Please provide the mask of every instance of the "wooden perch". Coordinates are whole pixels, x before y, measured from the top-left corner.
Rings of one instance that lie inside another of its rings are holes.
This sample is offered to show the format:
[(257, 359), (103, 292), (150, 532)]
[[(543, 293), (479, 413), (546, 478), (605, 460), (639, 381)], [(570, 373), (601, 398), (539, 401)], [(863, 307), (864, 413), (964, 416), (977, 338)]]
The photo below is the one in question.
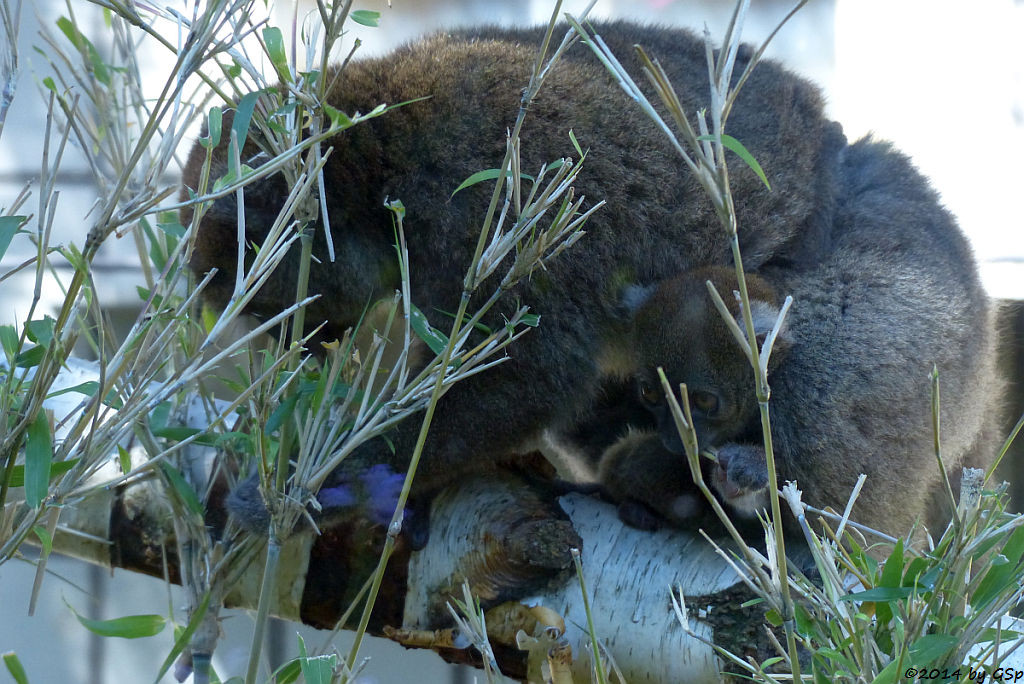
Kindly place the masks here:
[[(575, 572), (570, 551), (579, 549), (597, 639), (610, 670), (620, 671), (628, 682), (718, 682), (722, 665), (711, 644), (759, 662), (774, 654), (765, 633), (761, 606), (744, 606), (753, 597), (726, 562), (701, 538), (684, 530), (645, 532), (622, 526), (614, 507), (590, 495), (567, 493), (544, 480), (503, 472), (466, 481), (436, 497), (431, 513), (429, 542), (424, 550), (412, 553), (400, 536), (369, 625), (369, 633), (386, 636), (409, 647), (433, 649), (449, 661), (481, 664), (481, 647), (505, 675), (537, 682), (564, 673), (578, 681), (590, 681), (591, 643), (581, 587)], [(202, 539), (179, 545), (174, 538), (176, 517), (157, 478), (136, 478), (122, 484), (113, 458), (92, 477), (97, 484), (87, 496), (69, 499), (61, 510), (52, 549), (93, 563), (183, 581), (177, 549), (202, 546)], [(320, 628), (333, 627), (357, 596), (376, 565), (387, 532), (383, 525), (352, 519), (315, 535), (310, 531), (294, 535), (282, 548), (272, 613)], [(264, 562), (258, 553), (224, 598), (224, 606), (253, 608), (258, 604)], [(473, 629), (473, 618), (453, 617), (452, 598), (467, 604), (464, 586), (485, 611), (488, 647)], [(214, 486), (206, 503), (206, 525), (215, 539), (224, 528), (224, 488)], [(215, 472), (216, 452), (196, 446), (182, 459), (200, 482), (203, 473)], [(95, 379), (95, 368), (72, 360), (53, 388), (72, 386)], [(74, 393), (54, 396), (45, 403), (59, 425), (82, 406)], [(683, 627), (670, 598), (670, 588), (685, 595), (690, 632)], [(199, 428), (204, 411), (189, 409), (180, 420)], [(5, 519), (13, 520), (24, 502), (8, 501)], [(216, 645), (215, 627), (209, 645)]]
[[(434, 649), (451, 662), (479, 662), (479, 652), (467, 647), (472, 640), (457, 631), (448, 607), (451, 598), (462, 599), (464, 582), (487, 613), (489, 639), (498, 666), (507, 676), (536, 679), (541, 667), (557, 667), (556, 657), (571, 655), (571, 669), (580, 682), (590, 676), (590, 644), (582, 594), (572, 561), (571, 548), (579, 549), (597, 637), (605, 654), (630, 682), (663, 681), (720, 681), (720, 664), (709, 643), (727, 646), (742, 655), (767, 656), (759, 610), (739, 608), (751, 595), (737, 583), (736, 574), (705, 540), (684, 531), (645, 532), (622, 526), (612, 505), (582, 493), (565, 494), (548, 483), (504, 472), (465, 482), (437, 497), (431, 512), (430, 541), (423, 551), (412, 553), (401, 539), (391, 560), (368, 631), (413, 647)], [(161, 487), (151, 478), (99, 489), (62, 510), (53, 550), (94, 563), (181, 581), (171, 508)], [(293, 535), (283, 547), (273, 614), (321, 628), (331, 628), (357, 595), (376, 564), (386, 533), (386, 527), (359, 520), (326, 529), (319, 537), (310, 532)], [(255, 608), (264, 564), (258, 554), (224, 600), (226, 607)], [(668, 595), (679, 587), (687, 597), (692, 629), (708, 643), (684, 633)], [(224, 490), (214, 487), (207, 506), (210, 528), (222, 528)], [(197, 447), (188, 459), (193, 468), (213, 473), (214, 450)], [(61, 394), (50, 406), (58, 418), (77, 409), (79, 400)], [(73, 382), (82, 382), (83, 364), (72, 364)], [(118, 473), (112, 469), (95, 477), (112, 481)]]
[[(575, 676), (588, 676), (589, 644), (581, 591), (572, 566), (570, 548), (580, 548), (598, 639), (628, 681), (718, 681), (719, 664), (710, 647), (684, 633), (669, 601), (669, 589), (680, 585), (694, 612), (693, 630), (715, 642), (720, 628), (734, 630), (739, 615), (747, 651), (762, 620), (756, 610), (738, 609), (751, 594), (736, 590), (736, 575), (702, 538), (679, 531), (644, 532), (622, 526), (612, 505), (576, 492), (558, 497), (545, 486), (511, 474), (497, 474), (442, 493), (432, 509), (430, 541), (424, 551), (411, 553), (402, 544), (391, 560), (369, 630), (375, 635), (386, 635), (410, 647), (431, 648), (451, 662), (479, 663), (479, 655), (450, 629), (455, 625), (447, 607), (450, 598), (461, 598), (463, 581), (488, 611), (488, 631), (499, 667), (505, 675), (522, 678), (552, 647), (570, 648)], [(143, 482), (103, 491), (62, 512), (53, 550), (91, 562), (161, 577), (180, 583), (170, 512), (157, 486)], [(275, 615), (321, 628), (332, 628), (375, 566), (386, 529), (360, 522), (331, 528), (318, 537), (310, 533), (297, 534), (283, 546)], [(255, 608), (263, 566), (258, 556), (225, 600), (226, 607)], [(522, 629), (527, 637), (542, 637), (555, 619), (537, 620), (537, 605), (564, 623), (564, 636), (526, 644), (544, 646), (542, 652), (517, 648), (517, 633)]]

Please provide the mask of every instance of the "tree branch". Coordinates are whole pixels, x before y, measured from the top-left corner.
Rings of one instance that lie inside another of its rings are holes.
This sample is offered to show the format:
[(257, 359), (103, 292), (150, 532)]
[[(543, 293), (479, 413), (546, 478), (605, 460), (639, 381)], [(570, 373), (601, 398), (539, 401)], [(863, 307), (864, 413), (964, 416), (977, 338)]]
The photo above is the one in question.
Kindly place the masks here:
[[(762, 621), (757, 611), (738, 609), (752, 595), (737, 586), (737, 575), (703, 538), (681, 531), (644, 532), (622, 526), (614, 507), (594, 497), (504, 471), (462, 483), (437, 497), (431, 513), (430, 541), (424, 551), (412, 553), (400, 538), (369, 627), (372, 634), (386, 635), (408, 646), (433, 649), (452, 662), (480, 662), (466, 635), (457, 633), (448, 606), (452, 598), (461, 598), (464, 582), (487, 613), (488, 633), (498, 666), (509, 676), (525, 678), (531, 669), (541, 667), (552, 647), (571, 648), (574, 672), (583, 676), (590, 670), (589, 643), (581, 591), (572, 567), (570, 549), (581, 548), (585, 583), (590, 589), (596, 635), (606, 654), (629, 681), (719, 681), (719, 663), (710, 644), (719, 643), (750, 654)], [(121, 477), (112, 456), (110, 470), (97, 473), (88, 494), (62, 510), (52, 550), (108, 567), (116, 567), (182, 582), (169, 499), (155, 478), (136, 478), (111, 486), (98, 486)], [(296, 534), (283, 546), (273, 614), (321, 628), (333, 628), (373, 570), (387, 531), (385, 526), (359, 519), (331, 527), (318, 536), (311, 531)], [(223, 599), (226, 607), (254, 608), (258, 603), (263, 565), (257, 553)], [(227, 487), (214, 480), (207, 502), (207, 521), (215, 541), (227, 520), (222, 506)], [(701, 640), (683, 630), (670, 603), (670, 590), (679, 587), (695, 613), (690, 626)], [(67, 393), (47, 401), (58, 423), (82, 404)], [(215, 472), (215, 451), (193, 446), (192, 470)], [(90, 364), (71, 363), (67, 386), (89, 379)], [(767, 656), (763, 635), (753, 650)], [(191, 426), (203, 412), (188, 411)]]

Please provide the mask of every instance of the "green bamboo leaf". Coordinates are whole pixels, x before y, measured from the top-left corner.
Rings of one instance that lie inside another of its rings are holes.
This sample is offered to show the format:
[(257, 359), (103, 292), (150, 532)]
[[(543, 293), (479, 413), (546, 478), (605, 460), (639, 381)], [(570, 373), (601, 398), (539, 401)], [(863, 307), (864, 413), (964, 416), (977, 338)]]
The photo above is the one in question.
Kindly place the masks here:
[(232, 122), (232, 129), (239, 141), (243, 143), (246, 139), (251, 122), (251, 118), (261, 91), (255, 91), (246, 94), (240, 99), (236, 109), (236, 113)]
[(151, 412), (149, 417), (150, 427), (154, 432), (162, 429), (167, 426), (171, 408), (171, 404), (168, 400), (157, 405)]
[(23, 224), (27, 221), (27, 216), (0, 216), (0, 260), (3, 257), (15, 235)]
[(822, 658), (826, 658), (834, 663), (839, 663), (851, 671), (856, 670), (856, 664), (845, 654), (841, 651), (833, 649), (821, 648), (815, 650), (814, 657), (817, 661)]
[(153, 431), (154, 436), (173, 441), (183, 441), (200, 433), (200, 429), (181, 426), (170, 426), (162, 429)]
[(924, 558), (919, 557), (913, 559), (907, 564), (903, 574), (901, 585), (911, 587), (916, 586), (924, 590), (928, 590), (934, 588), (934, 581), (928, 584), (925, 584), (928, 578), (926, 574), (929, 561)]
[(324, 103), (323, 110), (330, 120), (332, 129), (344, 130), (354, 125), (354, 121), (345, 113)]
[(972, 605), (978, 608), (982, 608), (999, 596), (1006, 587), (1015, 582), (1015, 568), (1024, 553), (1024, 528), (1018, 527), (1010, 534), (999, 555), (993, 559), (970, 600)]
[[(770, 191), (771, 187), (761, 166), (749, 151), (735, 138), (726, 134), (722, 134), (721, 139), (722, 145), (736, 154), (750, 167)], [(702, 141), (715, 141), (716, 137), (713, 135), (698, 136), (697, 140)]]
[(89, 396), (94, 396), (99, 387), (99, 383), (95, 381), (87, 381), (77, 385), (52, 392), (47, 395), (47, 399), (52, 398), (68, 393), (74, 392)]
[(129, 452), (120, 445), (118, 445), (118, 458), (122, 473), (127, 473), (131, 471), (131, 460)]
[(900, 675), (900, 669), (902, 665), (901, 661), (897, 659), (891, 662), (873, 679), (871, 684), (894, 684), (897, 682)]
[(132, 638), (142, 638), (154, 636), (162, 631), (166, 622), (162, 615), (150, 614), (127, 616), (106, 620), (92, 620), (79, 615), (70, 605), (66, 604), (81, 624), (90, 631), (100, 636), (107, 637)]
[(569, 136), (572, 144), (578, 155), (582, 159), (585, 155), (575, 136), (574, 132), (571, 128), (569, 131)]
[(71, 21), (67, 18), (62, 16), (56, 21), (56, 25), (69, 40), (75, 48), (81, 50), (84, 46), (81, 35)]
[(11, 325), (0, 326), (0, 345), (8, 357), (14, 356), (17, 351), (19, 338), (16, 329)]
[[(501, 169), (493, 168), (476, 172), (463, 181), (451, 194), (450, 198), (462, 190), (473, 185), (489, 180), (497, 179), (501, 174)], [(533, 182), (534, 178), (527, 174), (520, 174), (520, 177)], [(505, 173), (506, 178), (510, 178), (512, 174), (511, 169)]]
[[(898, 540), (888, 559), (884, 563), (877, 585), (876, 590), (888, 588), (903, 588), (904, 553), (902, 540)], [(888, 624), (894, 614), (894, 608), (890, 601), (882, 600), (876, 604), (876, 614), (880, 624)]]
[(14, 652), (9, 652), (2, 655), (6, 667), (9, 673), (17, 684), (28, 684), (28, 678), (23, 666), (17, 656)]
[(524, 314), (520, 320), (521, 324), (525, 326), (535, 328), (539, 326), (540, 322), (540, 314)]
[(1006, 629), (1001, 629), (989, 628), (982, 631), (978, 638), (977, 643), (992, 642), (998, 639), (1005, 643), (1012, 641), (1021, 637), (1023, 632)]
[(293, 414), (299, 398), (298, 393), (292, 393), (284, 399), (271, 414), (264, 427), (264, 434), (270, 436), (281, 427), (285, 419)]
[[(238, 102), (232, 124), (232, 131), (240, 151), (246, 141), (256, 103), (262, 91), (257, 90), (243, 96)], [(229, 150), (229, 165), (234, 166), (235, 153)], [(236, 176), (244, 173), (244, 171), (235, 172), (232, 168), (228, 175), (234, 172)]]
[[(489, 335), (493, 332), (490, 327), (480, 322), (474, 323), (474, 329), (479, 331), (485, 335)], [(454, 321), (455, 317), (454, 313), (435, 307), (434, 306), (434, 311), (449, 318)], [(466, 324), (467, 318), (464, 314), (462, 321), (462, 324)], [(529, 314), (523, 317), (524, 319), (533, 315)], [(523, 322), (527, 325), (531, 324)]]
[(180, 239), (185, 235), (186, 229), (179, 221), (177, 212), (170, 211), (168, 212), (162, 212), (158, 213), (157, 222), (157, 227), (170, 238)]
[(40, 525), (35, 525), (32, 529), (33, 532), (40, 541), (42, 546), (43, 556), (48, 556), (52, 550), (52, 537), (46, 528)]
[(338, 659), (336, 654), (309, 657), (301, 635), (297, 635), (299, 643), (299, 661), (304, 679), (307, 684), (330, 684), (333, 677), (334, 669), (337, 665)]
[(364, 114), (358, 114), (353, 118), (342, 112), (326, 104), (322, 106), (323, 111), (327, 115), (331, 122), (331, 130), (343, 130), (363, 121), (380, 116), (394, 109), (424, 100), (428, 99), (432, 96), (425, 96), (394, 104), (389, 106), (383, 103), (378, 105), (368, 112)]
[(41, 345), (37, 345), (17, 355), (15, 359), (15, 365), (20, 368), (31, 368), (39, 365), (46, 351), (47, 347)]
[(232, 184), (241, 179), (244, 179), (254, 172), (253, 168), (246, 164), (241, 164), (241, 174), (237, 174), (234, 169), (230, 169), (225, 175), (217, 179), (213, 185), (213, 191), (217, 191)]
[(910, 597), (914, 592), (914, 588), (904, 587), (877, 587), (875, 588), (843, 596), (839, 600), (852, 601), (863, 601), (884, 602), (900, 600)]
[(48, 493), (48, 489), (53, 452), (53, 445), (49, 421), (45, 411), (40, 411), (27, 429), (25, 449), (25, 494), (26, 502), (33, 508), (38, 508)]
[(819, 658), (816, 652), (812, 660), (812, 670), (813, 684), (830, 684), (831, 678), (827, 676), (826, 669), (823, 658)]
[(913, 663), (916, 668), (928, 665), (950, 652), (959, 642), (958, 638), (950, 635), (940, 634), (929, 634), (917, 639), (909, 648), (909, 662)]
[(85, 259), (81, 251), (72, 243), (69, 243), (61, 249), (61, 255), (68, 261), (70, 266), (76, 271), (82, 272), (83, 274), (88, 273), (91, 266)]
[(350, 13), (349, 17), (356, 23), (370, 27), (375, 27), (379, 26), (379, 20), (381, 16), (380, 12), (368, 10), (355, 10)]
[(267, 52), (272, 64), (281, 80), (287, 83), (292, 81), (291, 75), (291, 71), (288, 64), (282, 32), (278, 27), (268, 27), (263, 29), (262, 33)]
[(195, 491), (192, 487), (184, 478), (179, 471), (167, 462), (161, 461), (159, 464), (162, 472), (182, 503), (192, 512), (201, 516), (204, 512), (203, 507)]
[[(471, 175), (460, 184), (449, 197), (452, 197), (460, 191), (466, 188), (484, 181), (496, 179), (501, 175), (501, 170), (497, 168), (482, 170)], [(505, 177), (510, 177), (512, 172), (508, 171)]]
[(94, 76), (104, 85), (109, 87), (111, 83), (110, 75), (106, 65), (102, 60), (94, 45), (84, 36), (70, 20), (65, 17), (60, 17), (56, 22), (58, 27), (75, 47), (87, 54)]
[(735, 153), (750, 167), (764, 184), (768, 190), (772, 190), (770, 184), (762, 168), (758, 162), (754, 157), (737, 139), (731, 136), (722, 134), (722, 144)]
[(219, 319), (219, 313), (212, 308), (211, 306), (204, 304), (201, 309), (201, 321), (204, 332), (208, 334), (213, 330)]
[(296, 658), (283, 664), (273, 675), (272, 681), (282, 684), (291, 684), (297, 681), (299, 677), (302, 674), (300, 660)]
[(902, 539), (899, 539), (896, 544), (889, 557), (885, 562), (878, 586), (887, 587), (898, 587), (902, 586), (902, 582), (904, 565), (904, 554), (903, 550)]
[[(77, 385), (52, 392), (47, 395), (47, 398), (53, 398), (64, 394), (73, 392), (82, 394), (91, 397), (95, 395), (99, 388), (99, 383), (95, 381), (87, 381)], [(111, 389), (103, 400), (103, 404), (112, 408), (118, 409), (122, 407), (122, 403), (118, 397), (116, 390)]]
[(102, 60), (99, 53), (91, 42), (87, 41), (87, 52), (92, 68), (93, 74), (97, 80), (105, 86), (110, 87), (112, 83), (109, 71), (107, 65)]
[(165, 658), (156, 679), (160, 681), (191, 641), (192, 637), (204, 618), (209, 606), (210, 595), (208, 591), (204, 596), (200, 604), (193, 613), (187, 626), (182, 630), (176, 630), (175, 642), (170, 653)]
[[(59, 477), (67, 472), (78, 463), (80, 459), (76, 458), (63, 461), (59, 461), (55, 463), (51, 463), (49, 476), (51, 481)], [(25, 484), (25, 470), (23, 465), (15, 465), (11, 471), (11, 476), (9, 480), (9, 486), (14, 487), (23, 487)]]
[(804, 607), (799, 604), (794, 604), (794, 615), (797, 632), (802, 635), (806, 636), (814, 632), (815, 623), (814, 617)]
[(147, 218), (143, 217), (139, 222), (145, 236), (145, 239), (149, 246), (148, 254), (157, 271), (163, 271), (166, 264), (166, 256), (163, 249), (154, 232)]
[(55, 320), (48, 316), (46, 316), (42, 319), (31, 320), (26, 323), (26, 333), (28, 338), (42, 346), (47, 346), (52, 341), (55, 327)]
[(412, 329), (421, 340), (426, 343), (433, 353), (440, 354), (448, 343), (448, 338), (444, 334), (432, 327), (424, 314), (415, 305), (411, 306), (410, 324)]
[(207, 149), (215, 148), (219, 145), (222, 133), (222, 122), (223, 112), (221, 108), (216, 106), (210, 108), (207, 118), (207, 136), (200, 139), (200, 143)]

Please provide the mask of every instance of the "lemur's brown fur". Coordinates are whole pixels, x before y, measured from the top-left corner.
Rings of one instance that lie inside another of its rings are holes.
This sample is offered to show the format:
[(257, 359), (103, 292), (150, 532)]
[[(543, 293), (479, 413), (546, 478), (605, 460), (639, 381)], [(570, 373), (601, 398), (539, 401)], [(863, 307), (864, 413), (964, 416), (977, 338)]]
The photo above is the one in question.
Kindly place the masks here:
[[(897, 357), (866, 352), (879, 342), (877, 325), (814, 347), (790, 386), (779, 380), (778, 395), (805, 393), (808, 406), (822, 412), (846, 393), (854, 413), (816, 441), (817, 419), (795, 415), (780, 436), (781, 444), (799, 441), (821, 457), (876, 471), (880, 459), (900, 460), (885, 470), (911, 490), (919, 485), (921, 462), (897, 456), (901, 448), (917, 447), (928, 427), (888, 423), (888, 410), (880, 412), (879, 393), (900, 410), (928, 405), (921, 381), (932, 361), (939, 361), (954, 395), (971, 396), (979, 376), (964, 337), (974, 335), (974, 349), (987, 344), (988, 321), (968, 249), (932, 190), (902, 156), (871, 140), (848, 146), (838, 126), (824, 117), (819, 89), (768, 60), (755, 69), (733, 108), (727, 130), (757, 158), (772, 182), (770, 192), (751, 170), (733, 162), (730, 173), (746, 268), (795, 274), (778, 285), (782, 293), (810, 272), (819, 287), (801, 285), (809, 312), (821, 298), (828, 326), (842, 324), (846, 312), (887, 300), (874, 292), (881, 285), (899, 303), (880, 312), (887, 322), (885, 345), (908, 353)], [(521, 302), (541, 317), (540, 325), (510, 347), (510, 361), (457, 384), (440, 400), (414, 487), (420, 497), (532, 444), (542, 430), (571, 423), (592, 400), (625, 329), (620, 301), (625, 284), (651, 285), (696, 267), (728, 264), (732, 256), (710, 202), (659, 129), (625, 96), (588, 48), (576, 44), (557, 64), (526, 117), (522, 133), (522, 170), (527, 174), (562, 156), (576, 157), (569, 131), (590, 151), (575, 191), (587, 197), (586, 205), (608, 201), (587, 223), (585, 237), (507, 294), (485, 322), (494, 329)], [(327, 143), (334, 149), (324, 170), (336, 261), (328, 260), (323, 229), (316, 227), (309, 290), (322, 296), (307, 309), (307, 324), (324, 323), (328, 339), (355, 324), (368, 304), (399, 286), (392, 221), (383, 199), (400, 198), (405, 205), (413, 299), (433, 323), (443, 329), (451, 323), (444, 313), (457, 310), (465, 274), (491, 191), (482, 184), (451, 194), (471, 173), (499, 166), (505, 152), (505, 133), (516, 117), (544, 29), (487, 28), (435, 35), (323, 76), (335, 83), (327, 101), (348, 114), (428, 96), (343, 132)], [(709, 105), (704, 43), (687, 31), (619, 22), (594, 26), (641, 86), (647, 88), (632, 46), (640, 43), (665, 69), (687, 113)], [(200, 274), (219, 268), (205, 295), (222, 306), (231, 293), (236, 263), (236, 199), (232, 194), (216, 201), (200, 223), (191, 267)], [(246, 240), (261, 243), (288, 193), (282, 175), (256, 181), (246, 191)], [(271, 316), (294, 302), (299, 259), (297, 246), (247, 308), (254, 316)], [(352, 472), (378, 461), (404, 471), (420, 425), (412, 419), (395, 430), (390, 448), (366, 446), (342, 467)], [(868, 265), (861, 275), (845, 262), (835, 273), (807, 270), (853, 239)], [(195, 188), (206, 151), (197, 144), (188, 159), (183, 185)], [(954, 463), (978, 430), (969, 420), (946, 450)], [(213, 155), (213, 179), (227, 171), (226, 136)], [(832, 277), (855, 279), (834, 302)], [(258, 160), (259, 145), (249, 140), (241, 158)], [(911, 350), (919, 352), (920, 367), (901, 366)], [(863, 431), (875, 437), (870, 449), (857, 439)], [(743, 50), (735, 73), (741, 73), (750, 52)], [(833, 369), (840, 369), (842, 381), (831, 390)], [(868, 380), (879, 383), (877, 392), (864, 390)]]

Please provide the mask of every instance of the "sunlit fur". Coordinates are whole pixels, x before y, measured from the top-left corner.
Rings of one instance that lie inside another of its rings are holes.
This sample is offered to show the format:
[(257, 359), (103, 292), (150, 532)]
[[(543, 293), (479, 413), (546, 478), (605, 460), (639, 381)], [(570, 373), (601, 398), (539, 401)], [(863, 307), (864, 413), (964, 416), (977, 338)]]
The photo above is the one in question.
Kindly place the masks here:
[[(949, 376), (949, 396), (975, 399), (969, 412), (984, 406), (971, 361), (960, 364), (962, 331), (972, 331), (975, 347), (987, 345), (987, 315), (964, 244), (930, 189), (902, 157), (870, 141), (849, 148), (838, 126), (824, 118), (819, 89), (769, 61), (757, 67), (736, 103), (727, 128), (762, 163), (773, 190), (737, 161), (730, 172), (747, 268), (795, 274), (780, 279), (779, 292), (801, 289), (804, 312), (822, 308), (827, 317), (814, 331), (831, 330), (846, 305), (833, 299), (856, 287), (849, 300), (860, 327), (811, 347), (794, 388), (778, 378), (778, 395), (799, 391), (812, 415), (793, 417), (778, 436), (782, 445), (799, 443), (801, 458), (814, 451), (812, 462), (842, 462), (853, 468), (885, 462), (889, 480), (907, 483), (897, 500), (923, 497), (921, 460), (901, 455), (909, 431), (915, 449), (928, 426), (878, 425), (881, 405), (903, 411), (928, 403), (922, 380), (932, 360)], [(585, 45), (575, 45), (558, 65), (530, 109), (522, 133), (522, 170), (531, 174), (561, 156), (576, 157), (569, 130), (589, 153), (575, 192), (587, 196), (585, 207), (606, 199), (578, 243), (508, 292), (484, 322), (495, 329), (520, 302), (540, 316), (540, 325), (509, 348), (510, 361), (455, 385), (440, 401), (413, 492), (426, 498), (439, 488), (519, 452), (546, 428), (571, 424), (591, 403), (627, 328), (620, 303), (626, 284), (650, 285), (697, 266), (729, 263), (730, 251), (708, 199), (655, 125), (627, 98)], [(324, 172), (336, 261), (328, 260), (323, 231), (317, 225), (309, 290), (322, 296), (308, 308), (307, 325), (327, 323), (322, 336), (330, 339), (356, 323), (367, 304), (391, 293), (399, 285), (392, 223), (384, 198), (403, 200), (414, 302), (439, 329), (447, 328), (461, 296), (462, 283), (492, 189), (485, 183), (451, 194), (471, 173), (499, 166), (543, 33), (542, 29), (484, 28), (431, 36), (377, 58), (353, 61), (334, 81), (329, 102), (348, 114), (428, 96), (342, 133), (327, 143), (333, 150)], [(645, 89), (633, 47), (638, 42), (666, 69), (686, 112), (694, 112), (709, 105), (703, 41), (680, 29), (601, 22), (594, 27)], [(216, 305), (226, 303), (235, 277), (236, 201), (233, 195), (217, 200), (199, 226), (192, 268), (200, 274), (220, 269), (204, 295)], [(246, 189), (246, 240), (260, 244), (288, 191), (281, 175), (259, 181)], [(343, 467), (353, 472), (379, 461), (404, 470), (419, 430), (419, 421), (411, 418), (392, 435), (393, 451), (383, 442), (360, 449)], [(299, 260), (298, 246), (250, 304), (249, 313), (266, 318), (294, 302)], [(800, 275), (824, 254), (853, 239), (869, 243), (857, 249), (863, 265), (837, 260), (835, 277), (853, 279), (850, 288), (836, 288), (824, 272), (812, 271), (810, 285)], [(183, 185), (196, 187), (205, 151), (197, 145), (188, 159)], [(971, 431), (956, 432), (947, 452), (955, 463), (973, 438)], [(214, 154), (213, 179), (226, 172), (226, 137)], [(835, 433), (813, 446), (822, 412)], [(863, 352), (880, 343), (902, 349), (898, 357)], [(250, 139), (241, 157), (258, 159), (259, 147)], [(750, 51), (743, 50), (736, 71), (740, 74)], [(854, 410), (840, 422), (838, 406)], [(862, 430), (873, 435), (866, 443), (856, 438)], [(907, 366), (912, 351), (921, 365)], [(867, 380), (880, 383), (865, 395)], [(842, 365), (837, 385), (830, 374)], [(847, 485), (838, 480), (831, 496)]]

